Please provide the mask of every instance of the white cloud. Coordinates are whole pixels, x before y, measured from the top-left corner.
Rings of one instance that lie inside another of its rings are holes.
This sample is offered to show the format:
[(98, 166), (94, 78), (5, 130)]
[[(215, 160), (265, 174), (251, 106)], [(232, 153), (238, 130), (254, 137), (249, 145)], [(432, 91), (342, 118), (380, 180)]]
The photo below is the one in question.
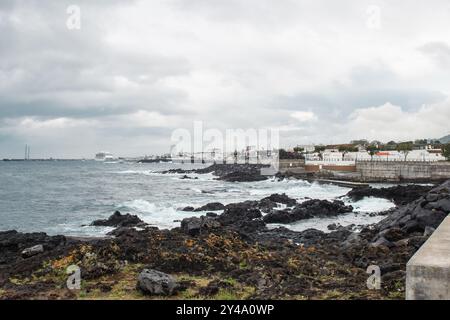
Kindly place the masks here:
[(300, 122), (308, 122), (317, 120), (317, 116), (312, 112), (308, 111), (297, 111), (290, 114), (291, 118), (293, 118)]
[(441, 103), (429, 105), (424, 105), (416, 111), (409, 112), (402, 109), (402, 107), (389, 103), (376, 107), (364, 108), (355, 110), (350, 116), (350, 121), (341, 128), (347, 131), (349, 136), (358, 137), (365, 137), (370, 140), (375, 139), (384, 141), (395, 140), (412, 140), (422, 138), (439, 138), (450, 133), (450, 100)]
[(116, 127), (147, 128), (173, 128), (177, 126), (180, 122), (177, 116), (169, 116), (163, 115), (158, 112), (147, 111), (143, 110), (140, 110), (134, 113), (122, 116), (115, 116), (111, 118), (112, 122)]

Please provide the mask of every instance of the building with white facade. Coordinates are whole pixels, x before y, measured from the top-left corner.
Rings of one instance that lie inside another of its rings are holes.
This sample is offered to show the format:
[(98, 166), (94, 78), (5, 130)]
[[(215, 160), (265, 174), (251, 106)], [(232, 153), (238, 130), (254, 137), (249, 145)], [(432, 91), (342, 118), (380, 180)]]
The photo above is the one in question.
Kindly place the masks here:
[(327, 149), (320, 153), (313, 153), (305, 155), (306, 164), (320, 164), (347, 165), (354, 164), (358, 161), (421, 161), (428, 162), (445, 161), (446, 159), (442, 154), (441, 149), (432, 149), (412, 150), (405, 153), (397, 151), (380, 151), (371, 156), (368, 151), (348, 152), (340, 152), (335, 149)]

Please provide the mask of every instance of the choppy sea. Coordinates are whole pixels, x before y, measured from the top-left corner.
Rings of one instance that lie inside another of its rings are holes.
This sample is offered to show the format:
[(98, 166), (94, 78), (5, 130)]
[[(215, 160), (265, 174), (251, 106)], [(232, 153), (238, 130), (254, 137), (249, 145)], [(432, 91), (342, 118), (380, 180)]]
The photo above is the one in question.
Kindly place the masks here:
[[(195, 215), (201, 215), (205, 212), (186, 212), (179, 210), (186, 206), (199, 206), (212, 202), (221, 202), (225, 204), (247, 200), (260, 199), (273, 193), (284, 193), (300, 201), (310, 198), (332, 200), (343, 196), (351, 189), (339, 186), (314, 183), (301, 180), (281, 180), (273, 179), (259, 182), (235, 183), (215, 180), (213, 174), (189, 174), (193, 179), (181, 179), (181, 174), (161, 174), (160, 171), (180, 167), (186, 169), (203, 167), (201, 165), (162, 163), (144, 164), (121, 162), (109, 163), (81, 161), (46, 161), (0, 162), (0, 231), (13, 229), (24, 232), (45, 232), (49, 234), (60, 234), (76, 236), (102, 236), (113, 228), (88, 226), (94, 220), (108, 217), (116, 210), (135, 214), (148, 223), (161, 228), (172, 228), (180, 225), (178, 220)], [(327, 231), (327, 224), (338, 223), (342, 225), (357, 224), (368, 224), (378, 222), (383, 217), (370, 215), (371, 212), (383, 211), (395, 205), (386, 199), (366, 198), (355, 203), (344, 197), (343, 201), (354, 206), (355, 212), (332, 218), (314, 218), (284, 226), (299, 231), (310, 228)]]

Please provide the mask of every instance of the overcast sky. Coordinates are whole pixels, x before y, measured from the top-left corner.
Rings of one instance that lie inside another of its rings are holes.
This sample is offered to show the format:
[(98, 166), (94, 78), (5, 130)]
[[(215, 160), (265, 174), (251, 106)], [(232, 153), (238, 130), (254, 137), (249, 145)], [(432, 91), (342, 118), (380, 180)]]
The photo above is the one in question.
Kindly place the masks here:
[[(450, 133), (450, 0), (410, 1), (345, 0), (341, 1), (259, 0), (205, 0), (87, 1), (1, 0), (0, 5), (0, 157), (23, 157), (25, 144), (31, 145), (32, 157), (92, 157), (95, 152), (105, 150), (124, 156), (168, 152), (172, 130), (179, 128), (192, 128), (192, 121), (201, 120), (206, 128), (275, 128), (282, 129), (281, 144), (285, 146), (308, 143), (338, 143), (355, 139), (402, 140), (420, 138), (438, 138)], [(81, 10), (81, 29), (69, 29), (67, 7), (76, 4)]]

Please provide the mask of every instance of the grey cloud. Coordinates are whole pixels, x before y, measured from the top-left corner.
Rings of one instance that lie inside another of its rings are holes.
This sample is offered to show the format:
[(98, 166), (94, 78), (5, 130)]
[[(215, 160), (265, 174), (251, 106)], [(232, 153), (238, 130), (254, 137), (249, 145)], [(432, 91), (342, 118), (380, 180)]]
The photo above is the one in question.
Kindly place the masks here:
[[(357, 109), (382, 106), (388, 102), (401, 107), (405, 114), (414, 114), (422, 105), (443, 101), (448, 95), (448, 76), (442, 72), (450, 63), (450, 50), (441, 26), (449, 26), (445, 14), (446, 1), (437, 0), (411, 7), (404, 3), (382, 3), (383, 29), (376, 31), (366, 29), (365, 21), (367, 4), (353, 0), (347, 0), (334, 3), (329, 1), (221, 0), (115, 1), (105, 0), (50, 1), (38, 0), (5, 0), (0, 3), (0, 156), (21, 155), (23, 143), (32, 143), (35, 154), (61, 156), (89, 156), (99, 149), (109, 149), (113, 152), (134, 155), (155, 152), (166, 152), (171, 130), (180, 125), (189, 129), (193, 120), (204, 120), (207, 126), (220, 129), (243, 128), (284, 127), (291, 131), (283, 133), (285, 143), (338, 141), (350, 115)], [(82, 9), (82, 29), (70, 32), (66, 27), (66, 7), (77, 3)], [(319, 120), (302, 122), (290, 116), (296, 111), (312, 111)], [(436, 62), (437, 70), (429, 70), (417, 63), (419, 52)], [(431, 8), (442, 13), (433, 19), (425, 8)], [(115, 21), (119, 9), (129, 15)], [(154, 125), (158, 119), (163, 119), (164, 126)], [(403, 16), (406, 8), (414, 19)], [(422, 44), (426, 37), (437, 41)], [(59, 125), (58, 118), (68, 125)]]
[(374, 62), (373, 64), (356, 66), (351, 69), (349, 73), (350, 83), (343, 83), (340, 81), (334, 81), (327, 86), (323, 86), (319, 91), (301, 92), (288, 96), (278, 96), (269, 105), (275, 105), (282, 109), (306, 111), (313, 111), (323, 120), (336, 121), (340, 121), (346, 118), (354, 109), (382, 105), (387, 102), (402, 106), (406, 110), (414, 110), (419, 108), (424, 104), (428, 104), (446, 100), (446, 94), (429, 88), (417, 88), (411, 83), (405, 83), (403, 79), (398, 78), (394, 71), (382, 63)]
[[(84, 1), (78, 2), (82, 9), (83, 24), (81, 30), (70, 32), (65, 25), (66, 14), (65, 10), (70, 2), (65, 1), (43, 5), (41, 1), (28, 1), (26, 7), (20, 1), (6, 4), (1, 7), (3, 17), (15, 16), (22, 21), (16, 24), (12, 18), (1, 22), (2, 34), (0, 41), (0, 96), (0, 117), (11, 116), (91, 116), (126, 113), (141, 109), (157, 110), (163, 113), (183, 113), (180, 101), (183, 99), (183, 93), (176, 89), (166, 88), (158, 84), (159, 80), (169, 77), (189, 74), (190, 70), (189, 62), (181, 56), (163, 56), (152, 53), (139, 53), (113, 49), (104, 43), (102, 26), (91, 23), (108, 10), (101, 6), (101, 2)], [(136, 88), (131, 92), (116, 86), (116, 79), (124, 79)], [(104, 1), (110, 10), (112, 5), (118, 5), (123, 2), (117, 1), (112, 3)]]
[(404, 106), (406, 110), (416, 109), (422, 105), (428, 103), (432, 103), (444, 100), (446, 96), (439, 92), (423, 90), (414, 90), (376, 89), (360, 91), (349, 88), (339, 90), (334, 90), (311, 93), (301, 93), (297, 95), (290, 96), (278, 97), (274, 102), (278, 107), (285, 109), (307, 111), (313, 111), (318, 114), (323, 118), (341, 119), (347, 117), (350, 112), (355, 109), (364, 107), (377, 106), (381, 105), (388, 101), (394, 104)]
[(445, 67), (450, 67), (450, 45), (444, 42), (430, 42), (428, 43), (423, 45), (419, 47), (419, 50), (425, 54), (429, 56), (439, 65)]

